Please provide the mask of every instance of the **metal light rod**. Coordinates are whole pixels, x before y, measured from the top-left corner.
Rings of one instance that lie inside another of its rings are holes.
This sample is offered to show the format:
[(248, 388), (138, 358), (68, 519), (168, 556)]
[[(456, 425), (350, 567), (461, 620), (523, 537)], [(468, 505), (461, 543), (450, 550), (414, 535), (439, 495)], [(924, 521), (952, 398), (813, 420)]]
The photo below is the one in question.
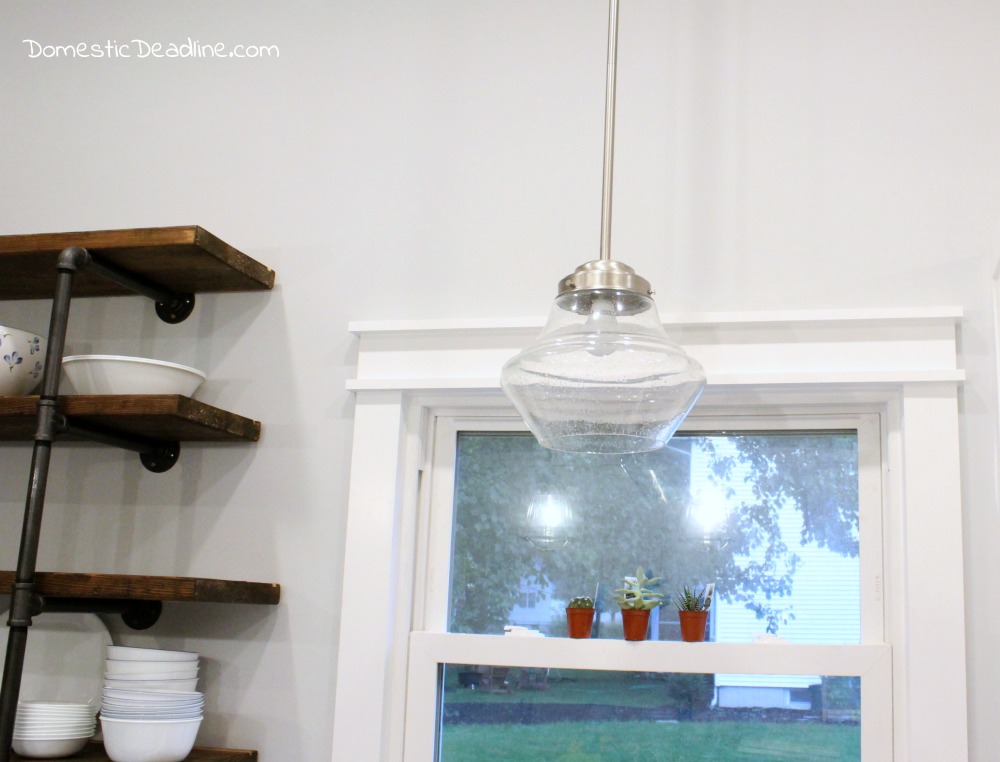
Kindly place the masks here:
[(600, 260), (610, 260), (613, 172), (615, 126), (615, 110), (618, 26), (618, 0), (610, 0), (606, 95), (604, 149), (601, 236)]

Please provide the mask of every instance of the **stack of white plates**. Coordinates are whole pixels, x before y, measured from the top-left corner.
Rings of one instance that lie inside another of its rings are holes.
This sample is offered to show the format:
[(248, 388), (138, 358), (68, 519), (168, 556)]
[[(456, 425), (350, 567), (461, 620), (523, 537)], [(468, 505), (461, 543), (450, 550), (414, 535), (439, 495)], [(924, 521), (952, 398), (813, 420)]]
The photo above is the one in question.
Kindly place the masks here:
[(145, 721), (160, 720), (164, 721), (175, 720), (200, 719), (203, 715), (204, 695), (198, 691), (183, 692), (135, 691), (104, 688), (101, 712), (101, 720), (141, 720)]
[(13, 748), (21, 756), (32, 758), (50, 758), (68, 756), (80, 750), (94, 734), (96, 706), (86, 703), (27, 701), (18, 704), (13, 735)]

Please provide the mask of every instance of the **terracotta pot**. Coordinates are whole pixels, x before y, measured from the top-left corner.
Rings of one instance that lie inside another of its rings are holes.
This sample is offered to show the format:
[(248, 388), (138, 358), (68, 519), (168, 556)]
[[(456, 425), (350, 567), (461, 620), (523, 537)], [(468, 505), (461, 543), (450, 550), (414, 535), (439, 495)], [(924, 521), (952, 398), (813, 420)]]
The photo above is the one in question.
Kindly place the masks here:
[(588, 639), (591, 637), (592, 627), (595, 615), (595, 609), (591, 608), (566, 608), (567, 621), (570, 638), (583, 639)]
[(624, 639), (628, 641), (642, 641), (646, 639), (649, 624), (650, 610), (622, 609), (621, 612), (624, 631)]
[(701, 642), (705, 640), (706, 627), (708, 614), (708, 611), (678, 611), (682, 640), (686, 642)]

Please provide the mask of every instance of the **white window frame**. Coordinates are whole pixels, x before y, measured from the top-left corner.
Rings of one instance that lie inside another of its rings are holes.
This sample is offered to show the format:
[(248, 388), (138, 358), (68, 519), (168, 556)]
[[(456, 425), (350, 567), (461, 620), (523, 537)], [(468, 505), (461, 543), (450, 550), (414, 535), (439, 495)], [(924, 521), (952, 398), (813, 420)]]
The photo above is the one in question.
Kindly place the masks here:
[(878, 413), (865, 412), (849, 415), (810, 409), (780, 412), (760, 410), (756, 415), (693, 412), (683, 424), (683, 431), (857, 430), (858, 436), (860, 574), (861, 644), (841, 645), (737, 644), (723, 643), (702, 644), (694, 648), (674, 642), (625, 643), (613, 640), (577, 641), (518, 638), (447, 633), (454, 512), (455, 473), (458, 433), (527, 431), (517, 414), (482, 416), (474, 408), (460, 413), (435, 415), (431, 441), (429, 511), (421, 505), (420, 521), (428, 526), (420, 534), (427, 537), (426, 565), (415, 568), (415, 588), (423, 591), (423, 611), (414, 607), (407, 677), (407, 721), (404, 736), (405, 759), (433, 760), (437, 746), (438, 664), (466, 663), (502, 666), (649, 672), (860, 676), (861, 680), (861, 745), (863, 761), (892, 759), (892, 690), (891, 647), (885, 643), (882, 550), (882, 439)]
[[(668, 329), (707, 369), (710, 384), (696, 410), (723, 414), (768, 408), (778, 413), (806, 408), (832, 412), (867, 408), (879, 412), (885, 425), (883, 461), (885, 642), (846, 647), (842, 674), (864, 674), (868, 684), (891, 682), (891, 706), (880, 705), (893, 729), (891, 748), (865, 749), (865, 761), (962, 759), (968, 756), (964, 626), (948, 631), (937, 626), (939, 619), (964, 624), (963, 580), (957, 391), (965, 375), (958, 367), (956, 328), (962, 311), (944, 307), (938, 310), (821, 312), (756, 315), (716, 315), (668, 320)], [(348, 384), (356, 393), (355, 430), (348, 512), (341, 636), (339, 641), (333, 759), (426, 760), (426, 746), (410, 747), (405, 728), (435, 727), (434, 703), (425, 698), (441, 662), (485, 662), (481, 636), (455, 636), (413, 629), (427, 604), (426, 586), (414, 583), (416, 572), (427, 564), (428, 530), (418, 515), (429, 495), (425, 438), (435, 418), (460, 406), (487, 413), (508, 408), (496, 385), (501, 364), (537, 333), (538, 321), (484, 323), (360, 324), (351, 327), (360, 338), (357, 379)], [(568, 653), (559, 639), (542, 639), (529, 645), (517, 644), (517, 665), (580, 664), (594, 657), (587, 648), (613, 654), (614, 669), (649, 669), (676, 663), (679, 644), (583, 643)], [(698, 671), (747, 671), (740, 649), (765, 647), (705, 643), (698, 662), (685, 649), (684, 662)], [(754, 650), (762, 671), (817, 673), (810, 657), (771, 665)], [(364, 608), (368, 627), (359, 627), (351, 612)], [(524, 648), (535, 649), (527, 663)]]

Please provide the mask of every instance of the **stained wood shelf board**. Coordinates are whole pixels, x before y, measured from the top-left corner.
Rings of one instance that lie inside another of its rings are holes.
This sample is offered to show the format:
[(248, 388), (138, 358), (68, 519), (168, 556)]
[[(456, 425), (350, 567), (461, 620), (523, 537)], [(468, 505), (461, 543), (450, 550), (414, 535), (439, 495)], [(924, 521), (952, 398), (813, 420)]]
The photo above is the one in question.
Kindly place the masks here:
[[(274, 287), (274, 271), (231, 246), (199, 226), (167, 227), (0, 236), (0, 300), (50, 298), (54, 290), (58, 254), (68, 246), (80, 246), (95, 255), (159, 286), (178, 293), (224, 292), (265, 290)], [(109, 281), (84, 267), (74, 276), (73, 297), (132, 295), (130, 290)]]
[[(259, 422), (180, 395), (72, 395), (59, 397), (57, 408), (72, 422), (99, 427), (110, 432), (139, 436), (158, 441), (195, 442), (255, 442), (259, 440), (261, 426)], [(34, 439), (36, 428), (37, 396), (22, 397), (0, 397), (0, 441), (25, 441)]]
[[(37, 572), (35, 576), (35, 590), (40, 596), (56, 598), (95, 598), (125, 600), (157, 600), (167, 602), (234, 603), (276, 605), (280, 599), (280, 586), (276, 583), (222, 580), (210, 578), (50, 572)], [(7, 593), (11, 590), (15, 576), (15, 571), (0, 571), (0, 593)]]
[[(257, 751), (249, 750), (242, 750), (195, 748), (184, 762), (256, 762), (258, 755)], [(91, 742), (81, 751), (69, 757), (58, 758), (55, 762), (62, 760), (69, 762), (110, 762), (102, 743)], [(12, 758), (19, 761), (29, 759), (15, 754)]]

